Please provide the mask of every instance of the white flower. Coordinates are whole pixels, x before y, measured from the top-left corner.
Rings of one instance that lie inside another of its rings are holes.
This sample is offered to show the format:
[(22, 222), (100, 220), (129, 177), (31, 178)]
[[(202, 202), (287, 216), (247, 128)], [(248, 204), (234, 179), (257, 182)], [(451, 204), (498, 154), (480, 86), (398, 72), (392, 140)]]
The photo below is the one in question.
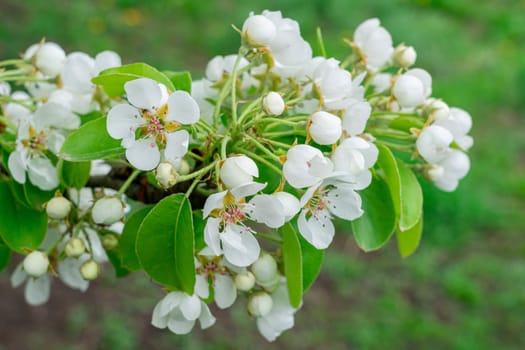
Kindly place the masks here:
[(64, 63), (66, 57), (65, 52), (58, 44), (51, 42), (43, 42), (45, 43), (35, 44), (27, 49), (24, 55), (24, 59), (33, 60), (34, 63), (37, 69), (45, 75), (52, 78), (57, 76), (60, 72)]
[(262, 101), (263, 108), (267, 115), (274, 116), (279, 116), (284, 112), (285, 108), (285, 103), (283, 99), (280, 94), (274, 91), (272, 91), (265, 95)]
[(392, 79), (392, 75), (387, 73), (380, 73), (375, 75), (374, 75), (372, 80), (372, 84), (374, 87), (374, 92), (378, 93), (382, 93), (388, 91), (391, 87)]
[[(159, 147), (164, 150), (164, 156), (166, 160), (175, 160), (182, 157), (186, 154), (189, 142), (189, 133), (185, 130), (178, 130), (181, 124), (186, 125), (195, 123), (199, 119), (200, 111), (198, 105), (192, 97), (185, 91), (177, 91), (169, 95), (165, 86), (147, 78), (140, 78), (126, 83), (124, 87), (130, 104), (118, 104), (109, 111), (107, 119), (107, 129), (110, 136), (116, 139), (122, 139), (122, 144), (126, 149), (126, 156), (129, 162), (135, 167), (142, 170), (152, 170), (158, 165), (161, 159), (161, 153)], [(140, 130), (140, 138), (136, 139), (137, 130)]]
[(266, 46), (270, 44), (274, 38), (276, 34), (276, 28), (273, 22), (269, 20), (269, 19), (262, 15), (250, 15), (245, 21), (242, 27), (242, 32), (243, 36), (248, 43), (248, 44), (256, 46)]
[(287, 154), (287, 158), (283, 166), (283, 174), (289, 184), (295, 188), (300, 188), (309, 187), (319, 182), (333, 172), (333, 165), (331, 161), (323, 155), (321, 151), (309, 145), (296, 145), (289, 150)]
[(309, 128), (309, 132), (313, 140), (317, 143), (321, 145), (330, 145), (336, 143), (339, 139), (341, 137), (342, 131), (341, 119), (337, 116), (324, 111), (320, 111), (315, 113), (311, 116)]
[(273, 306), (273, 302), (272, 298), (268, 293), (264, 292), (258, 292), (251, 295), (248, 301), (248, 306), (247, 306), (249, 313), (253, 316), (258, 317), (262, 317), (267, 315), (271, 310)]
[(273, 289), (277, 285), (279, 281), (279, 277), (277, 264), (275, 260), (270, 254), (264, 253), (252, 264), (251, 269), (257, 283), (265, 288), (269, 289)]
[(124, 215), (124, 205), (120, 199), (115, 197), (105, 197), (96, 201), (92, 209), (92, 217), (94, 222), (98, 224), (105, 225), (111, 225), (122, 219)]
[(79, 257), (83, 255), (86, 250), (86, 247), (83, 240), (81, 238), (77, 237), (71, 237), (67, 242), (65, 246), (64, 251), (68, 257), (78, 258)]
[(453, 140), (453, 136), (451, 132), (443, 127), (438, 125), (430, 125), (422, 130), (416, 142), (417, 149), (420, 155), (429, 163), (435, 163), (441, 161), (446, 157), (449, 150), (449, 145)]
[(159, 185), (166, 189), (171, 187), (176, 184), (176, 179), (177, 173), (174, 166), (168, 162), (161, 162), (158, 166), (156, 170), (155, 176), (157, 181)]
[(371, 181), (371, 174), (369, 170), (376, 162), (378, 155), (378, 151), (374, 144), (359, 137), (351, 137), (344, 140), (336, 149), (332, 157), (335, 171), (345, 178), (346, 182), (352, 185), (352, 189), (360, 190), (368, 187)]
[(183, 292), (175, 291), (168, 294), (154, 307), (152, 318), (152, 325), (162, 329), (167, 328), (175, 334), (187, 334), (192, 330), (197, 319), (200, 321), (201, 328), (205, 329), (213, 325), (216, 320), (210, 312), (208, 306), (195, 295), (191, 296)]
[(244, 270), (235, 275), (234, 282), (236, 288), (241, 291), (248, 291), (252, 289), (254, 287), (255, 283), (255, 278), (252, 272), (251, 272), (247, 270)]
[(431, 120), (435, 121), (439, 121), (446, 118), (450, 115), (450, 110), (448, 105), (443, 101), (439, 99), (432, 98), (428, 98), (425, 102), (425, 110)]
[(436, 125), (441, 126), (448, 130), (452, 135), (455, 142), (465, 151), (469, 149), (473, 145), (473, 140), (471, 136), (467, 135), (470, 130), (472, 126), (472, 119), (469, 113), (459, 108), (452, 107), (448, 116), (437, 121), (433, 124)]
[(288, 192), (280, 191), (281, 192), (276, 192), (271, 195), (276, 198), (280, 201), (284, 210), (283, 212), (285, 221), (289, 221), (299, 212), (300, 208), (300, 203), (298, 199), (294, 196)]
[(212, 82), (205, 79), (199, 80), (192, 80), (191, 95), (197, 103), (200, 109), (201, 117), (209, 123), (213, 123), (213, 117), (215, 109), (215, 105), (208, 100), (215, 100), (218, 96), (218, 91), (212, 87)]
[(64, 219), (70, 213), (72, 206), (71, 202), (67, 199), (61, 196), (53, 198), (47, 202), (46, 207), (47, 216), (53, 219), (60, 220)]
[(290, 305), (286, 283), (281, 283), (271, 296), (272, 300), (272, 306), (269, 312), (268, 312), (263, 316), (257, 318), (257, 326), (259, 331), (264, 338), (269, 341), (273, 341), (286, 330), (291, 329), (294, 325), (294, 315), (297, 310)]
[(220, 176), (221, 180), (228, 188), (232, 189), (244, 184), (249, 183), (253, 181), (253, 177), (258, 177), (259, 175), (258, 169), (256, 164), (253, 160), (243, 154), (238, 156), (233, 156), (226, 159), (223, 163), (220, 170)]
[(48, 269), (49, 265), (49, 259), (46, 253), (36, 250), (26, 256), (23, 262), (23, 267), (27, 274), (33, 277), (39, 277), (46, 273)]
[(32, 113), (31, 109), (27, 108), (25, 104), (27, 104), (31, 98), (28, 94), (22, 91), (14, 91), (10, 99), (17, 102), (10, 102), (3, 105), (2, 108), (3, 114), (11, 120), (15, 126), (19, 126), (21, 124), (27, 123), (33, 113)]
[[(207, 79), (212, 82), (216, 82), (222, 79), (225, 74), (231, 75), (233, 71), (235, 63), (237, 59), (237, 55), (228, 55), (226, 56), (216, 56), (209, 61), (206, 68), (205, 73)], [(238, 70), (243, 68), (249, 64), (248, 59), (247, 61), (243, 56), (239, 61), (237, 68)]]
[(224, 309), (230, 307), (235, 301), (237, 296), (237, 292), (235, 284), (224, 263), (222, 257), (217, 256), (207, 255), (209, 249), (205, 249), (199, 253), (198, 259), (196, 259), (196, 275), (195, 292), (201, 299), (209, 299), (209, 293), (210, 281), (214, 292), (214, 298), (215, 302), (220, 309)]
[(396, 64), (401, 67), (405, 68), (411, 66), (415, 63), (417, 56), (415, 49), (411, 46), (407, 46), (403, 44), (401, 44), (395, 48), (393, 57)]
[(394, 84), (392, 92), (400, 106), (406, 108), (412, 108), (420, 105), (432, 94), (432, 79), (429, 73), (422, 69), (415, 68), (409, 70), (405, 73), (397, 78)]
[(350, 104), (347, 106), (342, 118), (342, 128), (348, 135), (353, 136), (358, 135), (364, 132), (366, 125), (371, 113), (372, 109), (368, 101), (359, 101)]
[(470, 168), (470, 160), (466, 154), (458, 150), (450, 149), (445, 158), (435, 164), (432, 164), (432, 168), (427, 173), (427, 175), (434, 184), (443, 191), (452, 192), (457, 188), (459, 180), (466, 176)]
[(27, 303), (34, 306), (41, 305), (45, 303), (49, 300), (51, 283), (51, 279), (48, 273), (46, 273), (36, 278), (30, 276), (25, 272), (23, 268), (23, 264), (19, 264), (11, 276), (11, 285), (16, 288), (26, 282), (24, 293), (25, 299)]
[(376, 17), (365, 21), (358, 26), (354, 34), (354, 42), (359, 48), (364, 55), (364, 58), (368, 68), (372, 71), (378, 71), (384, 66), (391, 57), (394, 50), (390, 33), (384, 28), (380, 26), (380, 21)]

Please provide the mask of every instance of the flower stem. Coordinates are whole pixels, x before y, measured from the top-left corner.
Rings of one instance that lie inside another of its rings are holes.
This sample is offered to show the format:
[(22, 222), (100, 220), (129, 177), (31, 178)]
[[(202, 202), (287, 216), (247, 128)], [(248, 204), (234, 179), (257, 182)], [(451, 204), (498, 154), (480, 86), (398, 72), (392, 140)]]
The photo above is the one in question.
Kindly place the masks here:
[(122, 185), (117, 193), (119, 196), (123, 194), (124, 194), (127, 189), (138, 175), (141, 173), (141, 170), (137, 169), (136, 168), (126, 181)]
[(202, 168), (195, 172), (191, 173), (187, 175), (182, 175), (177, 177), (177, 181), (178, 183), (193, 179), (199, 177), (201, 177), (214, 167), (217, 162), (218, 161), (215, 161), (205, 167)]

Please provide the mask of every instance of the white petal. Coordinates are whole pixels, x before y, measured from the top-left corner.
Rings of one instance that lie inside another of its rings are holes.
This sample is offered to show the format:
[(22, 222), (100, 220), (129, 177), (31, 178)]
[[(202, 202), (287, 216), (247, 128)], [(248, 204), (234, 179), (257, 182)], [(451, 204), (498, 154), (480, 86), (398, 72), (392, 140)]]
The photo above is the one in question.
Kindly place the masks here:
[(169, 160), (174, 160), (183, 157), (187, 152), (189, 141), (189, 133), (185, 130), (180, 130), (175, 132), (166, 134), (166, 148), (164, 152), (165, 158)]
[(126, 151), (126, 157), (131, 164), (133, 166), (138, 169), (147, 171), (155, 168), (158, 164), (160, 160), (160, 152), (156, 143), (153, 138), (148, 138), (146, 139), (138, 140), (131, 145)]
[(283, 166), (283, 175), (291, 186), (298, 188), (308, 187), (314, 184), (320, 180), (318, 177), (314, 176), (309, 172), (311, 164), (310, 162), (316, 155), (320, 159), (324, 158), (320, 150), (311, 146), (305, 145), (297, 145), (290, 149), (287, 154), (287, 159)]
[(167, 315), (175, 309), (178, 308), (181, 303), (186, 295), (185, 293), (177, 291), (176, 291), (168, 293), (161, 301), (160, 304), (159, 312), (161, 316), (165, 316)]
[(84, 53), (80, 52), (75, 52), (68, 55), (66, 60), (62, 69), (61, 78), (65, 88), (76, 93), (83, 94), (92, 93), (95, 87), (91, 80), (95, 74), (94, 61), (91, 57)]
[(252, 159), (246, 156), (242, 155), (233, 157), (229, 158), (231, 159), (236, 163), (238, 167), (248, 174), (254, 177), (258, 177), (259, 173), (257, 165)]
[(216, 318), (212, 315), (207, 305), (203, 302), (201, 302), (201, 314), (199, 318), (199, 321), (202, 329), (206, 329), (212, 326), (216, 322)]
[(343, 117), (342, 125), (344, 130), (350, 135), (357, 135), (363, 133), (364, 131), (372, 109), (370, 105), (367, 101), (360, 101), (356, 103), (351, 105), (347, 108)]
[(189, 320), (196, 320), (199, 316), (201, 312), (201, 302), (198, 296), (196, 295), (192, 295), (194, 296), (185, 296), (182, 301), (180, 305), (180, 309), (185, 318)]
[(47, 273), (37, 278), (29, 278), (25, 287), (25, 299), (27, 303), (34, 306), (41, 305), (45, 303), (49, 300), (50, 293), (51, 279)]
[(313, 215), (308, 219), (306, 219), (306, 210), (303, 210), (300, 215), (298, 221), (298, 227), (300, 232), (306, 240), (316, 248), (319, 249), (326, 249), (332, 241), (335, 231), (333, 224), (326, 210), (319, 211), (317, 215)]
[(20, 263), (16, 268), (10, 278), (10, 281), (13, 288), (16, 288), (20, 286), (28, 277), (27, 273), (23, 270), (23, 263)]
[(163, 304), (161, 299), (156, 305), (153, 311), (151, 324), (155, 327), (162, 329), (166, 328), (167, 327), (168, 317), (169, 312), (164, 313), (163, 310)]
[(23, 184), (26, 180), (26, 160), (23, 152), (16, 150), (9, 155), (8, 161), (8, 167), (14, 179), (19, 183)]
[(69, 109), (55, 102), (49, 102), (39, 107), (35, 113), (33, 118), (36, 130), (43, 130), (49, 127), (72, 130), (77, 129), (80, 125), (80, 118)]
[(283, 209), (283, 213), (287, 222), (296, 215), (299, 211), (301, 207), (299, 201), (296, 197), (291, 194), (287, 192), (276, 192), (271, 195), (275, 197), (281, 202)]
[(209, 285), (208, 281), (207, 276), (202, 275), (197, 273), (196, 277), (195, 288), (195, 294), (199, 296), (199, 297), (203, 299), (207, 299), (209, 296)]
[(207, 245), (213, 252), (214, 256), (219, 256), (223, 253), (220, 247), (220, 240), (219, 225), (221, 220), (218, 218), (209, 217), (207, 221), (204, 232), (204, 240)]
[(28, 173), (31, 183), (43, 190), (48, 191), (56, 188), (59, 184), (57, 169), (55, 167), (48, 158), (39, 157), (41, 158), (34, 158), (29, 160), (27, 164)]
[(216, 193), (210, 195), (206, 200), (203, 210), (203, 218), (207, 218), (214, 209), (219, 209), (224, 207), (223, 202), (223, 200), (226, 195), (228, 191), (224, 191)]
[(105, 250), (98, 234), (96, 231), (90, 228), (86, 228), (83, 232), (87, 233), (87, 238), (90, 243), (86, 242), (87, 246), (91, 246), (91, 254), (93, 255), (93, 259), (97, 262), (102, 263), (106, 262), (109, 260)]
[(168, 319), (167, 325), (170, 331), (176, 334), (188, 334), (193, 328), (196, 320), (187, 320), (184, 316), (180, 310), (176, 310), (171, 312)]
[(271, 228), (278, 228), (282, 226), (285, 222), (284, 209), (282, 203), (275, 197), (271, 195), (264, 194), (260, 195), (257, 195), (251, 199), (249, 203), (250, 205), (247, 213), (251, 219), (257, 222), (262, 223), (266, 225)]
[(68, 286), (72, 288), (77, 289), (83, 292), (87, 290), (89, 286), (89, 282), (83, 278), (80, 272), (80, 267), (83, 262), (81, 259), (70, 258), (66, 258), (58, 263), (58, 273), (61, 280)]
[(356, 192), (351, 189), (345, 189), (340, 187), (330, 190), (325, 197), (325, 201), (331, 213), (340, 218), (348, 220), (353, 220), (361, 216), (364, 212), (361, 208), (362, 201), (360, 195)]
[(192, 124), (198, 121), (200, 114), (200, 110), (198, 105), (196, 101), (185, 91), (179, 90), (170, 95), (168, 99), (168, 108), (167, 119), (170, 120), (176, 121), (182, 124)]
[(124, 84), (124, 88), (126, 92), (128, 101), (134, 106), (141, 109), (151, 110), (155, 110), (159, 108), (162, 97), (162, 92), (157, 82), (151, 79), (147, 78), (141, 78), (129, 81)]
[(122, 65), (121, 59), (119, 55), (113, 51), (107, 50), (103, 51), (96, 55), (94, 65), (95, 70), (95, 74), (97, 74), (103, 70), (114, 67), (118, 67)]
[(110, 136), (115, 139), (130, 138), (135, 138), (135, 130), (142, 125), (146, 123), (136, 108), (128, 104), (118, 104), (109, 111), (107, 116), (106, 123), (107, 130)]
[(226, 229), (220, 236), (223, 245), (224, 255), (229, 262), (239, 267), (244, 267), (249, 265), (256, 261), (259, 256), (260, 248), (258, 242), (251, 232), (241, 226), (235, 225), (226, 225)]
[(230, 191), (233, 196), (234, 196), (236, 200), (239, 200), (248, 196), (254, 195), (266, 187), (267, 184), (265, 183), (249, 182), (236, 187)]
[(233, 281), (230, 276), (222, 275), (216, 275), (214, 283), (215, 299), (216, 304), (219, 308), (224, 309), (229, 307), (235, 302), (237, 295), (237, 290)]

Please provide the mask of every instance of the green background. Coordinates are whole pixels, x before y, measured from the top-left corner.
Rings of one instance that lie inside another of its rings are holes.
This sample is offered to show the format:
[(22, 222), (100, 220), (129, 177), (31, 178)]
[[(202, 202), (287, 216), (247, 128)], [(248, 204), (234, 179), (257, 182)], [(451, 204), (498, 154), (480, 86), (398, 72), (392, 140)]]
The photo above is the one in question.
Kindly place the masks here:
[(149, 326), (151, 311), (162, 293), (141, 274), (116, 282), (108, 265), (103, 276), (83, 295), (54, 283), (50, 303), (38, 308), (26, 307), (21, 289), (13, 291), (9, 285), (7, 272), (0, 273), (0, 349), (29, 349), (46, 347), (56, 349), (227, 349), (233, 348), (380, 349), (521, 349), (525, 347), (525, 199), (525, 1), (493, 0), (346, 1), (342, 0), (302, 1), (167, 1), (109, 0), (77, 1), (55, 0), (1, 0), (0, 5), (0, 59), (13, 58), (43, 37), (61, 44), (68, 52), (79, 50), (93, 55), (102, 50), (111, 49), (119, 52), (125, 63), (143, 61), (162, 69), (191, 70), (195, 78), (200, 78), (208, 60), (215, 55), (235, 53), (240, 39), (230, 25), (241, 26), (249, 12), (273, 9), (299, 21), (304, 36), (318, 52), (315, 42), (316, 26), (322, 27), (328, 54), (342, 58), (347, 51), (342, 42), (361, 21), (376, 16), (391, 33), (395, 44), (404, 42), (415, 47), (418, 53), (417, 66), (427, 69), (433, 76), (433, 95), (471, 112), (474, 123), (472, 134), (476, 142), (471, 152), (472, 170), (454, 194), (443, 193), (424, 183), (425, 207), (424, 236), (420, 247), (413, 257), (399, 258), (394, 240), (379, 252), (365, 254), (357, 249), (348, 227), (341, 224), (335, 241), (328, 251), (321, 276), (304, 298), (303, 308), (296, 316), (296, 327), (269, 345), (258, 335), (254, 321), (248, 317), (241, 299), (231, 311), (212, 310), (218, 319), (217, 324), (205, 332), (196, 329), (190, 336), (176, 336)]

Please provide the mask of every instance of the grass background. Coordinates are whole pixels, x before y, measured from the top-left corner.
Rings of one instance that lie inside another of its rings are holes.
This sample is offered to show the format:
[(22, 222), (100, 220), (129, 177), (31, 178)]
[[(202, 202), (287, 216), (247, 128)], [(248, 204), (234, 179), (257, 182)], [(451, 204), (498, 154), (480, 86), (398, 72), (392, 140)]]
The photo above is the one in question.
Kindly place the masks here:
[(7, 272), (0, 273), (0, 349), (35, 349), (44, 346), (55, 349), (216, 349), (246, 348), (415, 349), (521, 349), (525, 347), (525, 219), (525, 52), (525, 2), (516, 0), (403, 0), (353, 1), (335, 0), (241, 1), (225, 0), (205, 2), (183, 0), (143, 2), (136, 0), (25, 0), (0, 0), (0, 59), (15, 57), (42, 37), (60, 43), (68, 52), (79, 50), (93, 55), (102, 50), (111, 49), (120, 53), (125, 63), (143, 61), (163, 69), (191, 69), (195, 78), (201, 77), (207, 61), (215, 55), (234, 53), (239, 45), (239, 37), (229, 24), (240, 26), (250, 11), (258, 12), (266, 8), (283, 11), (284, 15), (299, 20), (303, 34), (316, 50), (315, 33), (317, 25), (322, 28), (328, 54), (342, 58), (347, 50), (341, 43), (363, 19), (378, 16), (397, 42), (413, 45), (418, 53), (417, 66), (427, 69), (433, 75), (433, 95), (469, 111), (473, 115), (475, 144), (471, 152), (472, 170), (453, 194), (441, 193), (425, 183), (425, 224), (423, 240), (415, 255), (405, 260), (398, 256), (394, 241), (379, 252), (364, 254), (357, 249), (347, 228), (341, 225), (336, 241), (327, 252), (321, 277), (305, 297), (303, 309), (296, 315), (296, 327), (270, 346), (259, 336), (241, 301), (229, 312), (214, 311), (218, 318), (217, 324), (206, 332), (196, 331), (188, 336), (176, 336), (149, 326), (151, 310), (162, 293), (143, 276), (138, 275), (116, 282), (109, 268), (84, 296), (54, 283), (50, 304), (32, 309), (25, 305), (22, 291), (10, 289)]

